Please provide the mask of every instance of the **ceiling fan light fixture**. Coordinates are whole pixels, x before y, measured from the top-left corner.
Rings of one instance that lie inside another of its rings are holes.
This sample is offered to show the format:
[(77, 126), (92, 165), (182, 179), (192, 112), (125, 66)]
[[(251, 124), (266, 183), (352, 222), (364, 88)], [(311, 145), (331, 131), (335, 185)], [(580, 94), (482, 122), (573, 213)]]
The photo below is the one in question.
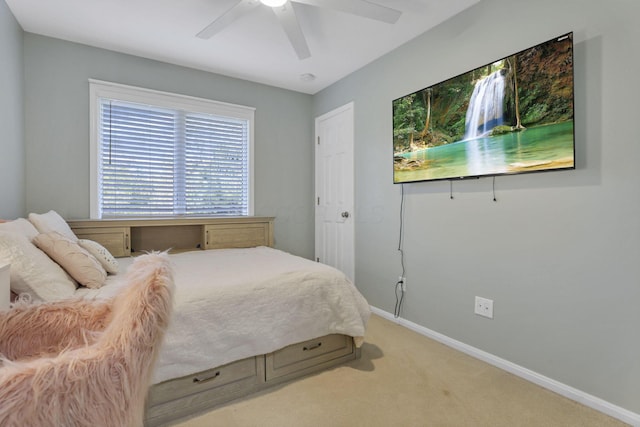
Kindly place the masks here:
[(261, 3), (267, 6), (272, 7), (280, 7), (284, 5), (287, 1), (288, 0), (260, 0)]

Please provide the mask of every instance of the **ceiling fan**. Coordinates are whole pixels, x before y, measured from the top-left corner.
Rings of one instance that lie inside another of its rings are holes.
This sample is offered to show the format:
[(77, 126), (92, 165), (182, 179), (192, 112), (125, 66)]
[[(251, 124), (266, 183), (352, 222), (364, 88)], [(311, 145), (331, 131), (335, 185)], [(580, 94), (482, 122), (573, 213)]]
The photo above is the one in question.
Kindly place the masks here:
[(396, 22), (401, 15), (400, 11), (363, 0), (241, 0), (197, 34), (198, 38), (208, 39), (225, 28), (239, 18), (261, 5), (265, 5), (271, 7), (279, 21), (300, 61), (311, 56), (305, 37), (301, 29), (292, 3), (299, 3), (319, 7), (324, 7), (367, 18), (392, 24)]

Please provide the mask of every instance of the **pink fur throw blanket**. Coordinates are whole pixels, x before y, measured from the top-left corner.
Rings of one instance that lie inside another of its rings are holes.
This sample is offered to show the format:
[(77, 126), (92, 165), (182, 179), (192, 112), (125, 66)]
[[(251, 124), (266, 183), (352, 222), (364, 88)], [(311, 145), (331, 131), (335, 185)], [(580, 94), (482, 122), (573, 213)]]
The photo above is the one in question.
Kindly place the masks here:
[(103, 331), (111, 319), (112, 301), (101, 302), (86, 300), (77, 299), (48, 303), (32, 304), (27, 301), (18, 301), (13, 305), (11, 310), (0, 314), (0, 355), (12, 361), (49, 355), (56, 354), (66, 348), (86, 344), (92, 339), (93, 331)]
[(53, 303), (28, 305), (19, 303), (14, 308), (0, 313), (0, 349), (5, 357), (0, 368), (0, 426), (126, 426), (137, 427), (143, 425), (144, 405), (156, 356), (172, 311), (174, 286), (173, 274), (168, 255), (155, 253), (138, 257), (127, 272), (128, 285), (113, 301), (97, 302), (73, 300)]

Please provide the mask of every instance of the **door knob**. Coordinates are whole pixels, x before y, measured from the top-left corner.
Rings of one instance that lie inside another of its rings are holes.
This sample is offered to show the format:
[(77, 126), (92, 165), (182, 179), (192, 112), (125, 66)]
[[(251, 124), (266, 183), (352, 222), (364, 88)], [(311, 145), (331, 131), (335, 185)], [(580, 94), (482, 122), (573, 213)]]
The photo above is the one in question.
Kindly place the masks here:
[(341, 216), (344, 218), (348, 218), (350, 215), (348, 211), (345, 211), (341, 213)]

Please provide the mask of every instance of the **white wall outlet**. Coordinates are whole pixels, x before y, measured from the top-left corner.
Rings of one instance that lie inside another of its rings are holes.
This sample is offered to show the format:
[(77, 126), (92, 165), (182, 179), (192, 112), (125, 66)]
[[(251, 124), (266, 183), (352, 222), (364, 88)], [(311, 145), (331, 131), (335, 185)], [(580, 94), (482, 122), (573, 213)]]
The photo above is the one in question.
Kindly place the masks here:
[(401, 285), (401, 290), (404, 292), (406, 292), (407, 288), (406, 277), (402, 276), (399, 276), (399, 280), (398, 280)]
[(474, 310), (475, 314), (489, 318), (493, 320), (493, 300), (476, 296), (475, 299), (475, 306)]

